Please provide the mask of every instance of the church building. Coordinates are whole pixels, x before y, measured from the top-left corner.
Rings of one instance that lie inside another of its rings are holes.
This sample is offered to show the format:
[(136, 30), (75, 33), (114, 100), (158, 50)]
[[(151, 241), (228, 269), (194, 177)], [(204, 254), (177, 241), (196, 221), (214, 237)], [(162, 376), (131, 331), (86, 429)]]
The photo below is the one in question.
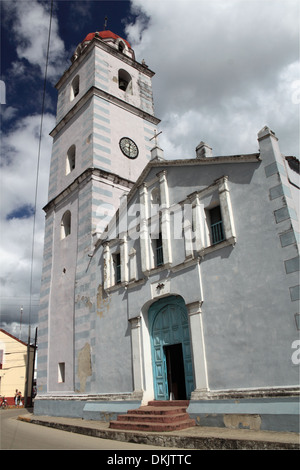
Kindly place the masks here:
[(38, 332), (37, 392), (34, 414), (112, 420), (150, 402), (185, 401), (188, 415), (199, 425), (294, 431), (299, 428), (299, 177), (299, 159), (282, 155), (276, 134), (266, 126), (257, 133), (258, 153), (215, 157), (211, 147), (201, 140), (191, 158), (166, 160), (158, 141), (158, 119), (154, 113), (151, 79), (154, 74), (144, 62), (138, 63), (129, 43), (109, 30), (88, 34), (76, 50), (71, 65), (58, 82), (57, 123), (51, 134), (53, 139), (48, 202), (44, 209), (46, 214), (44, 252)]

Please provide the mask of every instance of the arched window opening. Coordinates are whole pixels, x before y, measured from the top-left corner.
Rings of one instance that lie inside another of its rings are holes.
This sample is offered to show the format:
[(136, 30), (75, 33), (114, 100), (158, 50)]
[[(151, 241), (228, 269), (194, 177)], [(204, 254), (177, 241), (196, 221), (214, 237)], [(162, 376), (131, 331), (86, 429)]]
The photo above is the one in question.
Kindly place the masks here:
[(66, 175), (68, 174), (75, 169), (75, 165), (76, 149), (75, 145), (72, 145), (68, 150), (67, 154), (66, 163)]
[(120, 69), (118, 73), (118, 78), (119, 88), (124, 91), (128, 92), (132, 92), (132, 80), (131, 76), (128, 72), (123, 69)]
[(77, 75), (73, 80), (71, 86), (71, 97), (70, 95), (71, 102), (79, 93), (79, 75)]
[(61, 239), (63, 239), (70, 235), (71, 231), (71, 213), (70, 211), (66, 211), (63, 216), (61, 222)]

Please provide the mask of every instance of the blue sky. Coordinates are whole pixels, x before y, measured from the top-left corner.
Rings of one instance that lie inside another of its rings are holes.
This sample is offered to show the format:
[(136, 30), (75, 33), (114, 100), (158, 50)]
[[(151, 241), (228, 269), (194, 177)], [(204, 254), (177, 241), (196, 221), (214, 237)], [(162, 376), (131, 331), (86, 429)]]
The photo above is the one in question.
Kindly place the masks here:
[[(5, 80), (7, 105), (18, 110), (18, 118), (29, 114), (41, 112), (44, 70), (46, 60), (45, 53), (45, 47), (35, 49), (30, 41), (41, 41), (46, 46), (48, 24), (51, 1), (19, 0), (23, 7), (17, 8), (14, 0), (1, 0), (1, 19), (2, 23), (1, 34), (1, 75)], [(124, 0), (98, 1), (55, 0), (53, 6), (52, 39), (50, 53), (50, 67), (47, 84), (48, 99), (45, 110), (55, 114), (56, 91), (54, 85), (61, 72), (69, 67), (71, 55), (78, 44), (83, 40), (87, 33), (103, 29), (105, 19), (107, 15), (107, 29), (118, 31), (120, 35), (124, 35), (125, 22), (133, 18), (130, 12), (130, 2)], [(3, 131), (7, 131), (7, 121), (3, 121)], [(28, 15), (27, 21), (21, 19), (18, 15)], [(40, 26), (40, 31), (36, 31), (36, 26)], [(37, 24), (42, 19), (42, 26)], [(52, 62), (56, 62), (55, 67)], [(30, 30), (31, 26), (34, 30)]]
[[(38, 173), (39, 139), (45, 66), (51, 1), (33, 0), (1, 0), (1, 79), (6, 89), (6, 100), (1, 105), (1, 178), (0, 303), (0, 327), (19, 336), (20, 309), (23, 305), (23, 323), (28, 322), (31, 272), (33, 276), (31, 303), (31, 324), (36, 326), (43, 244), (44, 214), (42, 208), (46, 204), (52, 140), (49, 134), (55, 123), (56, 101), (55, 83), (70, 64), (70, 59), (76, 47), (88, 33), (103, 30), (105, 15), (109, 18), (107, 28), (128, 40), (134, 48), (137, 62), (144, 60), (156, 74), (153, 80), (154, 100), (156, 114), (161, 120), (160, 144), (164, 150), (166, 158), (189, 158), (194, 156), (196, 145), (205, 140), (213, 149), (214, 155), (222, 155), (258, 152), (257, 133), (266, 124), (277, 134), (282, 154), (299, 156), (299, 113), (300, 91), (299, 54), (299, 0), (146, 0), (116, 1), (64, 0), (54, 1), (49, 60)], [(33, 259), (32, 261), (33, 217), (37, 181), (37, 204)], [(26, 339), (27, 330), (24, 325), (23, 334)]]

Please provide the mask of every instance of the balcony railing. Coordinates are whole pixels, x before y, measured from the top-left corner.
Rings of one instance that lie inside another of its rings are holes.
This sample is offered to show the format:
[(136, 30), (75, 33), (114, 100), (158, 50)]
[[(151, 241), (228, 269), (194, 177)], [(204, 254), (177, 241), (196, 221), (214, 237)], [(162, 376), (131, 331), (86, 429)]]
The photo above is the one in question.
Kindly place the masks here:
[(116, 266), (116, 283), (120, 283), (121, 281), (121, 266), (120, 264)]
[(212, 243), (214, 245), (221, 242), (225, 240), (223, 225), (222, 221), (220, 221), (211, 225)]
[(158, 245), (156, 248), (156, 265), (157, 267), (162, 265), (164, 264), (163, 259), (163, 249), (162, 245)]

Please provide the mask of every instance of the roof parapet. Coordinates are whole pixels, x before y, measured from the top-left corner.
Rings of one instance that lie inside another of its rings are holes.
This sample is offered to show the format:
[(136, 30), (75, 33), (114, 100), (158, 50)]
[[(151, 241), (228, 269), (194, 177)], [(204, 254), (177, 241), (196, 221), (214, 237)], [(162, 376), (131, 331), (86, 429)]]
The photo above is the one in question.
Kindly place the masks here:
[(277, 140), (279, 139), (276, 136), (275, 132), (271, 130), (268, 126), (264, 126), (258, 133), (258, 141), (263, 139), (269, 136), (273, 137)]
[(196, 152), (196, 158), (209, 158), (213, 157), (212, 149), (209, 145), (202, 141), (201, 141), (198, 145), (195, 150)]

